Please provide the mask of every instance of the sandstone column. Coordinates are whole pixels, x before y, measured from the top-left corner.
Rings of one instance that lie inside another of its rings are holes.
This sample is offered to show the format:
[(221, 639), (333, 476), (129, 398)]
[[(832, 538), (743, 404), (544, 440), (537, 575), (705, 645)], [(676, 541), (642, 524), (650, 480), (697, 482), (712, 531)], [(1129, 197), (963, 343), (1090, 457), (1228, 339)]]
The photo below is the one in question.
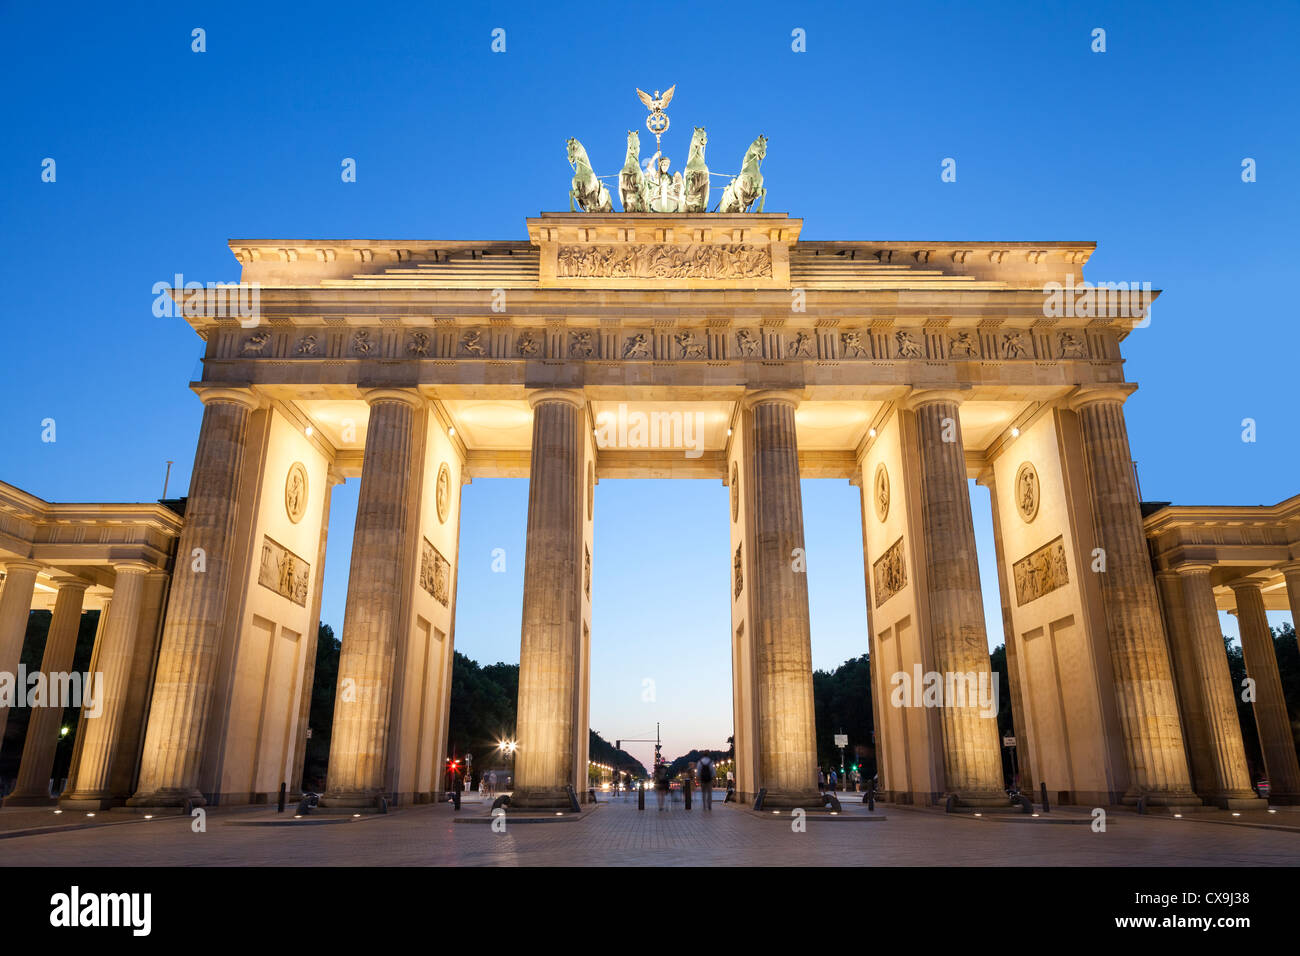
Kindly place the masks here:
[(1072, 398), (1071, 406), (1079, 417), (1092, 516), (1098, 546), (1103, 550), (1106, 570), (1100, 573), (1099, 583), (1105, 609), (1115, 693), (1131, 780), (1124, 802), (1134, 802), (1143, 795), (1149, 804), (1198, 806), (1201, 802), (1192, 790), (1172, 674), (1140, 512), (1122, 403), (1132, 389), (1131, 385), (1081, 387)]
[(1209, 565), (1184, 564), (1175, 568), (1183, 584), (1185, 622), (1195, 667), (1196, 686), (1191, 696), (1191, 705), (1199, 711), (1203, 722), (1214, 787), (1208, 793), (1203, 787), (1201, 795), (1217, 805), (1231, 809), (1249, 808), (1262, 805), (1252, 790), (1221, 627), (1212, 588)]
[(59, 588), (42, 658), (41, 669), (46, 676), (47, 699), (42, 707), (32, 707), (15, 789), (4, 801), (5, 806), (38, 806), (50, 804), (49, 784), (65, 702), (52, 697), (56, 683), (55, 675), (69, 672), (72, 665), (80, 622), (84, 594), (90, 582), (74, 576), (56, 576), (53, 583)]
[[(934, 665), (944, 682), (944, 704), (939, 709), (946, 788), (962, 805), (1006, 805), (995, 709), (990, 715), (980, 706), (979, 689), (991, 696), (993, 679), (986, 633), (964, 450), (959, 421), (960, 393), (941, 390), (913, 391), (905, 405), (915, 414), (920, 468), (921, 519), (928, 598), (930, 642)], [(963, 688), (956, 700), (948, 699), (957, 687)]]
[[(36, 578), (42, 566), (33, 562), (16, 560), (5, 563), (6, 576), (3, 589), (0, 593), (0, 671), (16, 675), (20, 661), (33, 597)], [(10, 708), (0, 707), (0, 746), (2, 746)]]
[(102, 646), (95, 651), (97, 673), (91, 672), (95, 695), (84, 700), (77, 731), (82, 738), (78, 761), (72, 771), (68, 791), (59, 801), (59, 806), (71, 809), (99, 809), (113, 806), (114, 798), (110, 784), (114, 754), (117, 748), (127, 695), (132, 692), (129, 679), (140, 614), (145, 577), (154, 569), (143, 561), (114, 563), (115, 579), (112, 612), (102, 633)]
[(249, 391), (234, 389), (205, 389), (199, 394), (205, 405), (160, 649), (142, 759), (138, 791), (127, 804), (145, 807), (183, 807), (188, 801), (200, 806), (206, 802), (198, 788), (205, 730), (211, 705), (233, 554), (238, 550), (234, 539), (249, 417), (259, 402)]
[(384, 792), (395, 660), (404, 623), (400, 621), (408, 521), (417, 499), (412, 479), (417, 415), (425, 402), (417, 392), (398, 389), (374, 389), (364, 396), (370, 408), (351, 558), (327, 778), (327, 791), (321, 805), (336, 809), (374, 810)]
[(752, 490), (751, 555), (749, 564), (754, 575), (752, 598), (752, 645), (754, 649), (757, 701), (759, 787), (767, 790), (766, 806), (819, 807), (807, 580), (795, 414), (799, 399), (793, 392), (761, 391), (747, 397)]
[(515, 758), (515, 788), (511, 806), (538, 807), (568, 807), (569, 801), (564, 788), (575, 779), (575, 716), (578, 685), (577, 663), (582, 635), (583, 461), (586, 438), (584, 398), (579, 391), (543, 390), (530, 395), (533, 416), (517, 718), (518, 749)]
[(1300, 804), (1300, 768), (1283, 692), (1273, 639), (1267, 621), (1260, 580), (1247, 578), (1230, 583), (1236, 599), (1240, 635), (1247, 675), (1254, 681), (1255, 700), (1252, 706), (1269, 783), (1269, 803)]

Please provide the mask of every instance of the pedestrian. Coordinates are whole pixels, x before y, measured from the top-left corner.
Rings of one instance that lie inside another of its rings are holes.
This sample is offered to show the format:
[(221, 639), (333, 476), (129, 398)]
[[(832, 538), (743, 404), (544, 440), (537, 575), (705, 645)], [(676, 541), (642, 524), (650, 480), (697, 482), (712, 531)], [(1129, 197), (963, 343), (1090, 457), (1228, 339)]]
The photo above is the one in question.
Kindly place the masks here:
[(828, 777), (829, 789), (833, 792), (837, 790), (838, 780), (837, 772), (832, 768)]
[(702, 810), (711, 811), (712, 805), (714, 770), (713, 763), (710, 757), (706, 754), (701, 756), (698, 765), (698, 773), (702, 806)]
[(818, 788), (820, 792), (824, 792), (826, 788), (826, 775), (823, 768), (818, 768)]
[(735, 779), (732, 771), (728, 769), (726, 777), (726, 795), (723, 802), (737, 802)]
[(666, 811), (665, 802), (668, 795), (670, 785), (670, 781), (668, 773), (668, 765), (665, 763), (660, 765), (656, 768), (655, 775), (655, 787), (658, 810), (661, 812)]

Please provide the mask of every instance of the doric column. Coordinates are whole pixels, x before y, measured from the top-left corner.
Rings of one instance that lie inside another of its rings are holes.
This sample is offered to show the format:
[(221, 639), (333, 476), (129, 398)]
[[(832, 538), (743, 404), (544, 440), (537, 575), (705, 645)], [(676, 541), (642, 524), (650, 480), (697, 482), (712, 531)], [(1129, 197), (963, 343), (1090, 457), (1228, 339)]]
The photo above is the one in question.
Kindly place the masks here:
[[(63, 711), (66, 702), (50, 698), (43, 707), (32, 707), (15, 789), (4, 801), (4, 806), (45, 805), (53, 802), (49, 792), (50, 773), (53, 766)], [(57, 589), (55, 605), (43, 653), (41, 668), (46, 678), (47, 694), (54, 694), (55, 674), (65, 674), (71, 670), (79, 628), (84, 594), (90, 582), (78, 577), (61, 574), (53, 579)]]
[[(944, 680), (944, 705), (939, 708), (946, 790), (961, 803), (971, 805), (1004, 805), (1006, 801), (995, 711), (985, 715), (977, 690), (992, 687), (992, 674), (981, 593), (963, 441), (959, 421), (959, 393), (941, 390), (913, 391), (905, 405), (915, 414), (920, 468), (921, 521), (924, 549), (931, 652), (935, 668)], [(948, 699), (950, 690), (960, 687), (965, 691), (957, 700)]]
[[(42, 566), (33, 562), (17, 560), (5, 563), (6, 576), (3, 589), (0, 593), (0, 671), (16, 675), (20, 661), (33, 597), (36, 578)], [(0, 747), (3, 740), (10, 708), (0, 706)]]
[(1211, 582), (1209, 565), (1184, 564), (1175, 568), (1182, 583), (1184, 618), (1194, 669), (1195, 686), (1190, 689), (1190, 703), (1200, 714), (1212, 776), (1212, 788), (1201, 786), (1201, 795), (1217, 805), (1234, 809), (1253, 806), (1260, 803), (1251, 787), (1227, 657)]
[(400, 614), (404, 586), (403, 557), (408, 549), (407, 527), (416, 499), (412, 478), (416, 415), (425, 402), (417, 392), (398, 389), (374, 389), (364, 396), (370, 408), (352, 549), (349, 582), (342, 636), (326, 793), (321, 804), (336, 809), (374, 809), (384, 789), (395, 659), (403, 625)]
[(1141, 517), (1122, 405), (1133, 386), (1081, 387), (1072, 398), (1071, 407), (1077, 412), (1081, 429), (1090, 504), (1098, 546), (1102, 549), (1106, 567), (1098, 579), (1105, 609), (1115, 695), (1131, 779), (1125, 802), (1134, 802), (1143, 795), (1149, 803), (1164, 805), (1200, 805), (1200, 801), (1192, 790), (1172, 674)]
[(1246, 578), (1230, 582), (1236, 601), (1240, 635), (1247, 675), (1254, 681), (1255, 700), (1252, 705), (1269, 784), (1269, 803), (1300, 804), (1300, 769), (1282, 687), (1273, 639), (1267, 620), (1260, 579)]
[(249, 391), (234, 389), (205, 389), (199, 394), (205, 405), (160, 648), (142, 758), (139, 789), (128, 802), (132, 806), (183, 807), (188, 801), (198, 806), (206, 802), (198, 788), (204, 736), (212, 700), (221, 631), (226, 621), (226, 604), (232, 557), (237, 550), (233, 539), (244, 467), (246, 439), (250, 415), (259, 402)]
[(84, 699), (77, 731), (82, 738), (78, 761), (72, 772), (68, 791), (59, 801), (60, 806), (72, 809), (98, 809), (112, 806), (114, 801), (110, 783), (114, 755), (117, 748), (126, 698), (131, 689), (129, 680), (135, 641), (138, 630), (145, 578), (153, 568), (144, 562), (120, 562), (114, 564), (115, 578), (112, 612), (101, 635), (102, 645), (94, 651), (96, 672), (92, 672), (93, 696)]
[(752, 629), (756, 668), (759, 787), (765, 789), (767, 806), (819, 807), (809, 611), (795, 412), (799, 399), (793, 392), (761, 391), (747, 396), (752, 489), (751, 562), (754, 575)]
[(584, 398), (579, 391), (543, 390), (530, 395), (533, 417), (517, 715), (517, 751), (512, 805), (531, 807), (568, 807), (565, 787), (575, 779), (575, 704), (579, 692), (577, 668), (582, 629), (583, 461), (586, 438)]

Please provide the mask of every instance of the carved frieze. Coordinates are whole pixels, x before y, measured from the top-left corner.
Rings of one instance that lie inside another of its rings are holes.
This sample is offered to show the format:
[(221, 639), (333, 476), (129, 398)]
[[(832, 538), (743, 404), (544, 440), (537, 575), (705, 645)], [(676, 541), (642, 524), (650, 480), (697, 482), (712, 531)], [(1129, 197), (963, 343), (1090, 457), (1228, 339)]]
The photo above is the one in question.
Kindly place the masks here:
[(440, 466), (436, 481), (436, 492), (435, 499), (437, 515), (440, 523), (445, 523), (449, 514), (450, 502), (450, 477), (448, 465), (444, 462)]
[(309, 589), (310, 564), (268, 536), (264, 536), (258, 583), (305, 608)]
[(1063, 536), (1057, 538), (1016, 562), (1013, 567), (1018, 607), (1022, 606), (1068, 584), (1068, 566), (1063, 545)]
[(590, 600), (591, 592), (592, 559), (589, 547), (584, 544), (584, 593)]
[(734, 597), (738, 598), (742, 592), (743, 588), (742, 552), (743, 542), (737, 546), (734, 557)]
[(621, 247), (602, 245), (563, 245), (558, 250), (556, 270), (557, 277), (584, 278), (689, 278), (710, 279), (771, 278), (773, 274), (771, 252), (767, 247), (742, 244), (720, 245), (688, 245), (644, 244)]
[(1019, 466), (1015, 480), (1015, 493), (1017, 509), (1022, 519), (1027, 523), (1031, 523), (1038, 513), (1041, 491), (1038, 475), (1032, 463), (1026, 461)]
[(297, 524), (303, 516), (306, 509), (308, 493), (307, 475), (305, 467), (301, 462), (294, 462), (290, 467), (286, 476), (285, 493), (285, 504), (287, 516), (292, 523)]
[(890, 486), (888, 473), (884, 463), (880, 463), (875, 471), (873, 483), (873, 501), (877, 518), (882, 523), (886, 520), (889, 511), (890, 501)]
[(449, 606), (450, 594), (450, 564), (426, 537), (422, 542), (422, 548), (420, 572), (420, 586), (445, 607)]
[(873, 578), (876, 608), (880, 607), (888, 600), (907, 586), (907, 577), (903, 551), (903, 538), (901, 537), (873, 563)]

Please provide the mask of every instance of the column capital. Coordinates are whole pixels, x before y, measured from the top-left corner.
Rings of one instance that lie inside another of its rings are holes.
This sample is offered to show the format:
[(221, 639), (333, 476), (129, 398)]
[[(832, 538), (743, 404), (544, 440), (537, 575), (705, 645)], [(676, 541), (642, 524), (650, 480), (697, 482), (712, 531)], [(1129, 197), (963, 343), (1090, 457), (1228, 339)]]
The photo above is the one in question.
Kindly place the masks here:
[(550, 402), (559, 402), (569, 404), (582, 411), (586, 406), (586, 398), (580, 390), (546, 388), (530, 392), (527, 397), (530, 407), (534, 409), (540, 404)]
[(762, 404), (784, 404), (796, 409), (802, 401), (802, 397), (797, 391), (778, 389), (763, 389), (746, 393), (742, 401), (743, 408), (749, 409)]
[(416, 390), (397, 388), (373, 388), (363, 391), (363, 397), (367, 404), (372, 407), (376, 404), (383, 402), (407, 404), (414, 409), (421, 409), (426, 403), (425, 399)]
[(44, 569), (44, 565), (37, 562), (24, 559), (14, 559), (3, 562), (4, 572), (7, 574), (17, 571), (28, 570), (38, 573)]
[(1188, 575), (1203, 572), (1207, 574), (1214, 570), (1214, 565), (1209, 563), (1190, 561), (1186, 561), (1173, 566), (1171, 570), (1181, 575)]
[(110, 562), (115, 574), (119, 575), (124, 574), (146, 574), (158, 570), (155, 566), (145, 561), (132, 559), (125, 560), (117, 560)]
[(898, 402), (904, 409), (914, 412), (924, 405), (936, 403), (953, 403), (959, 405), (969, 397), (970, 393), (968, 389), (948, 388), (914, 388)]
[(1242, 577), (1226, 582), (1229, 587), (1236, 593), (1241, 590), (1245, 590), (1254, 589), (1262, 592), (1262, 588), (1268, 581), (1266, 576), (1254, 574), (1249, 574)]
[(1283, 574), (1283, 575), (1300, 574), (1300, 560), (1293, 560), (1276, 566), (1272, 569), (1274, 570)]
[(200, 387), (195, 389), (196, 393), (205, 406), (217, 403), (222, 403), (239, 405), (251, 411), (257, 410), (262, 404), (262, 399), (247, 388), (217, 387)]
[(65, 589), (81, 589), (83, 592), (91, 586), (91, 582), (79, 576), (70, 574), (60, 574), (52, 576), (52, 582), (60, 592)]
[(1137, 390), (1137, 383), (1120, 383), (1089, 385), (1080, 386), (1064, 400), (1066, 405), (1071, 411), (1078, 411), (1082, 406), (1097, 402), (1113, 402), (1119, 404), (1123, 404), (1131, 394)]

